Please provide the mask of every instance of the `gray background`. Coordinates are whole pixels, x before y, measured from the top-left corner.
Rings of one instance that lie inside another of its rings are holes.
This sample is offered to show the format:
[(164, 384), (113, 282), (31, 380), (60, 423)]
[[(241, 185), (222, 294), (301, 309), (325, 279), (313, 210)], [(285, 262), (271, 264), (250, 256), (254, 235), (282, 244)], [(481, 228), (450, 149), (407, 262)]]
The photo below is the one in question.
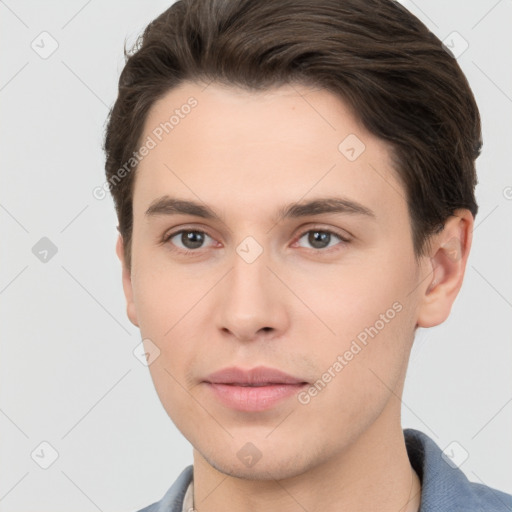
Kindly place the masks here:
[[(138, 330), (126, 318), (120, 264), (114, 252), (117, 222), (110, 196), (98, 201), (91, 191), (104, 183), (102, 141), (104, 122), (115, 97), (118, 76), (123, 64), (122, 48), (125, 36), (131, 44), (145, 25), (169, 5), (169, 1), (90, 1), (45, 2), (0, 0), (1, 72), (0, 76), (2, 181), (0, 192), (1, 259), (0, 454), (0, 510), (4, 512), (134, 511), (160, 498), (184, 467), (192, 462), (191, 447), (169, 420), (156, 395), (147, 369), (132, 353), (141, 340)], [(439, 327), (419, 331), (413, 351), (403, 398), (403, 426), (417, 428), (431, 436), (442, 449), (448, 447), (456, 460), (467, 458), (460, 467), (470, 479), (512, 493), (512, 362), (512, 178), (509, 155), (512, 130), (511, 1), (421, 0), (403, 2), (443, 40), (448, 36), (458, 52), (469, 46), (458, 59), (469, 80), (481, 109), (484, 132), (484, 151), (478, 162), (479, 180), (477, 198), (480, 206), (465, 281), (448, 320)], [(32, 251), (43, 236), (49, 238), (59, 251), (42, 262)], [(39, 444), (46, 440), (59, 455), (47, 470), (39, 466), (50, 461), (52, 450)], [(39, 55), (50, 50), (53, 39), (59, 46), (47, 59)]]

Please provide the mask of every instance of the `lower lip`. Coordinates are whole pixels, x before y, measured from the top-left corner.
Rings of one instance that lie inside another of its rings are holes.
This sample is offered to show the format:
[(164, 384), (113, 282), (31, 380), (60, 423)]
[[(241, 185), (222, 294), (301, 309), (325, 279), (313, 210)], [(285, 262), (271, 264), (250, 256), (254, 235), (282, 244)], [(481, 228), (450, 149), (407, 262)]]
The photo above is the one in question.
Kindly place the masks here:
[(213, 383), (206, 383), (220, 402), (229, 407), (238, 410), (255, 412), (269, 409), (276, 405), (285, 399), (297, 394), (306, 384), (276, 384), (261, 386), (243, 386)]

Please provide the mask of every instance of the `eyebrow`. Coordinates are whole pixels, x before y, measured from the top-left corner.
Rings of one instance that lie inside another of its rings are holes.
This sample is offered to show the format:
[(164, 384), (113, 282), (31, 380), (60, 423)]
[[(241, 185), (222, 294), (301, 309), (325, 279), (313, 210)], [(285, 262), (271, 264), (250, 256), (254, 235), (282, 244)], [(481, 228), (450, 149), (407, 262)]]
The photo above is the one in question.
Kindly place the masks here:
[[(279, 209), (277, 213), (277, 221), (288, 219), (332, 213), (342, 214), (360, 215), (375, 219), (376, 215), (372, 210), (357, 202), (345, 198), (337, 197), (322, 197), (306, 202), (302, 202), (292, 203)], [(163, 196), (153, 201), (145, 213), (145, 217), (164, 216), (182, 214), (195, 216), (206, 219), (217, 220), (224, 223), (221, 217), (212, 209), (206, 205), (194, 201), (179, 199), (168, 196)]]

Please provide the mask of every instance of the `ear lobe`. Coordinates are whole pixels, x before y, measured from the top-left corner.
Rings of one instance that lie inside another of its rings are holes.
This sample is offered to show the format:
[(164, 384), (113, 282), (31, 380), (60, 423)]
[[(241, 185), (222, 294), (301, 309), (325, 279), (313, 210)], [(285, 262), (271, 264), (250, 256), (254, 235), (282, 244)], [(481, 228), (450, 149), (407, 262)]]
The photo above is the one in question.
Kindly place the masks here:
[(446, 320), (450, 313), (453, 304), (462, 285), (465, 269), (471, 246), (474, 220), (470, 211), (465, 210), (458, 210), (446, 222), (442, 232), (434, 236), (431, 246), (431, 255), (429, 259), (431, 275), (428, 286), (424, 291), (419, 308), (417, 323), (417, 327), (430, 327), (438, 325)]
[(139, 327), (137, 317), (135, 305), (133, 298), (133, 291), (131, 273), (127, 267), (124, 255), (124, 245), (122, 236), (119, 234), (117, 239), (116, 248), (116, 253), (122, 265), (122, 283), (127, 305), (127, 315), (132, 324)]

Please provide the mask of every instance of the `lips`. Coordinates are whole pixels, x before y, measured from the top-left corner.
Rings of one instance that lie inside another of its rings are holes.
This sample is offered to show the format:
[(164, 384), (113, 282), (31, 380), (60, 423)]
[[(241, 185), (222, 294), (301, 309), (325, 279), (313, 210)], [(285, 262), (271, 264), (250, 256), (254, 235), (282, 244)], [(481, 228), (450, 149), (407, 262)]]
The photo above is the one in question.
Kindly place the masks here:
[(248, 412), (258, 412), (273, 408), (300, 391), (300, 389), (309, 383), (276, 369), (261, 366), (247, 370), (235, 367), (226, 368), (213, 373), (206, 378), (204, 383), (220, 403), (232, 409)]
[(228, 384), (242, 386), (262, 386), (276, 384), (300, 384), (307, 383), (302, 379), (296, 378), (279, 370), (272, 368), (261, 366), (246, 370), (235, 367), (229, 367), (213, 373), (204, 380), (207, 382), (217, 384)]

